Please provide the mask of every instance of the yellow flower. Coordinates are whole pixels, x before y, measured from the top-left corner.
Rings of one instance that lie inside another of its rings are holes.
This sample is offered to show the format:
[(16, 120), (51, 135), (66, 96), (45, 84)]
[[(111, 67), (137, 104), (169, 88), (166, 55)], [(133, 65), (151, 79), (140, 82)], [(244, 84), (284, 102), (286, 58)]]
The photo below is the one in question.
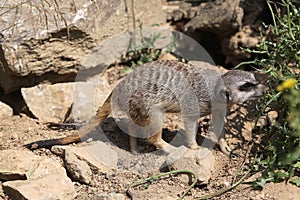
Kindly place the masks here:
[(282, 83), (276, 87), (277, 91), (281, 92), (282, 91), (284, 90), (293, 88), (297, 82), (298, 81), (293, 78), (290, 78), (286, 80)]

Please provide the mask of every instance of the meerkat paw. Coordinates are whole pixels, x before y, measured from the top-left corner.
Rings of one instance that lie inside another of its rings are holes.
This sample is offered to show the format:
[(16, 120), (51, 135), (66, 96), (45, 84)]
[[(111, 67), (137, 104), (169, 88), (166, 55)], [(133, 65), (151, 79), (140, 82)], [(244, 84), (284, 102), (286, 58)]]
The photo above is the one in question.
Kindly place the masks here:
[(169, 154), (177, 149), (175, 146), (171, 145), (170, 144), (163, 141), (163, 143), (162, 141), (158, 147), (157, 145), (157, 148), (168, 154)]
[(195, 150), (199, 150), (201, 147), (195, 142), (190, 144), (189, 143), (188, 148)]
[(228, 145), (224, 138), (220, 138), (218, 142), (218, 144), (222, 152), (227, 155), (230, 155), (232, 151), (230, 147)]

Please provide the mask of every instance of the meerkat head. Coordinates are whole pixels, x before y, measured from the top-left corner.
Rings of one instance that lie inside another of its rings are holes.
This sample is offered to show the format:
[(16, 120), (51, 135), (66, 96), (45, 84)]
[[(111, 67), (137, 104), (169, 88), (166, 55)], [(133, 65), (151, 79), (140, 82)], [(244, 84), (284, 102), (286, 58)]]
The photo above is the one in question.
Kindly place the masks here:
[(226, 88), (225, 93), (228, 102), (231, 103), (242, 103), (249, 100), (253, 100), (257, 99), (263, 95), (268, 89), (268, 87), (258, 82), (255, 77), (252, 73), (240, 70), (231, 70), (221, 76), (225, 87)]

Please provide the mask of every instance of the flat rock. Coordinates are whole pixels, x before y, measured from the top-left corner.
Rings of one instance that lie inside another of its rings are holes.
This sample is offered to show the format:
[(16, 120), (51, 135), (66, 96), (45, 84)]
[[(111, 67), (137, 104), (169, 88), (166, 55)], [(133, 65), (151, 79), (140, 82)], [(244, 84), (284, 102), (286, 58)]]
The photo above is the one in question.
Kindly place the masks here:
[(22, 180), (26, 179), (31, 172), (37, 167), (42, 158), (33, 154), (33, 153), (29, 151), (15, 150), (4, 150), (0, 151), (0, 180), (8, 181), (11, 180), (16, 180), (20, 179)]
[(74, 154), (79, 159), (83, 161), (85, 161), (91, 166), (95, 167), (101, 171), (105, 171), (117, 167), (118, 160), (118, 156), (117, 152), (116, 152), (106, 144), (103, 142), (99, 141), (95, 141), (95, 142), (85, 144), (85, 145), (81, 147), (77, 147), (69, 146), (68, 147), (62, 146), (56, 146), (52, 147), (51, 151), (56, 152), (57, 152), (64, 157), (65, 157), (67, 150), (69, 154), (70, 153)]
[(67, 175), (65, 170), (57, 160), (49, 158), (51, 159), (46, 159), (40, 162), (37, 168), (28, 176), (28, 180), (7, 181), (3, 183), (3, 189), (6, 194), (12, 199), (26, 199), (30, 200), (45, 199), (71, 199), (74, 197), (75, 191), (73, 183)]
[(215, 159), (211, 151), (206, 148), (202, 148), (199, 150), (193, 150), (189, 149), (184, 146), (180, 146), (177, 150), (174, 151), (169, 154), (166, 160), (167, 167), (171, 170), (175, 170), (184, 169), (193, 171), (197, 176), (201, 184), (206, 184), (211, 177), (213, 171), (215, 166)]
[(68, 172), (72, 179), (73, 180), (81, 183), (88, 184), (91, 182), (92, 176), (92, 172), (89, 166), (86, 161), (83, 161), (78, 158), (70, 149), (67, 149), (65, 152), (65, 166)]
[(54, 158), (51, 158), (47, 159), (40, 161), (37, 167), (29, 173), (28, 174), (28, 179), (36, 179), (43, 178), (43, 177), (55, 174), (58, 174), (62, 176), (66, 176), (66, 171), (64, 167), (56, 160)]
[[(59, 83), (51, 85), (47, 84), (42, 84), (29, 88), (22, 88), (21, 91), (23, 97), (30, 111), (39, 119), (46, 122), (51, 122), (60, 123), (69, 117), (76, 119), (76, 121), (84, 121), (89, 119), (96, 114), (97, 109), (102, 105), (106, 98), (110, 93), (111, 89), (107, 82), (100, 78), (95, 82), (85, 82)], [(70, 108), (73, 103), (73, 109)], [(72, 110), (72, 113), (70, 114), (69, 110)]]
[(13, 115), (13, 109), (11, 107), (4, 103), (0, 101), (0, 118), (3, 117), (9, 117)]

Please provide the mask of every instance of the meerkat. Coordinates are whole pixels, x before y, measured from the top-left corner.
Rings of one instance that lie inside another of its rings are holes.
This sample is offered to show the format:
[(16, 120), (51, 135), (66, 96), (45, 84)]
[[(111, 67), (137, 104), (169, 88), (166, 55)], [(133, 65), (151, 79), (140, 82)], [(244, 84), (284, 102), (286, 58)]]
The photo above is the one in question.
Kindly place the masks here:
[(38, 141), (25, 145), (31, 149), (45, 147), (50, 147), (54, 145), (76, 143), (81, 141), (81, 138), (87, 135), (106, 118), (111, 114), (116, 115), (121, 112), (126, 115), (129, 120), (127, 124), (122, 124), (127, 130), (130, 137), (130, 150), (136, 151), (136, 137), (146, 138), (149, 142), (168, 154), (176, 148), (162, 139), (162, 124), (164, 113), (181, 113), (186, 139), (185, 144), (192, 149), (199, 149), (200, 147), (196, 141), (196, 137), (198, 122), (199, 118), (212, 113), (212, 121), (216, 121), (219, 124), (213, 124), (214, 130), (214, 138), (220, 138), (217, 142), (224, 153), (228, 154), (230, 151), (223, 137), (224, 112), (226, 114), (226, 109), (235, 103), (239, 104), (249, 100), (253, 100), (259, 98), (269, 89), (264, 85), (258, 82), (252, 73), (240, 70), (230, 70), (223, 75), (212, 69), (210, 64), (203, 62), (198, 62), (198, 65), (190, 64), (174, 61), (163, 60), (147, 63), (139, 67), (129, 74), (121, 81), (117, 85), (105, 102), (98, 110), (96, 115), (91, 119), (89, 123), (81, 128), (81, 134), (76, 134), (57, 139)]

